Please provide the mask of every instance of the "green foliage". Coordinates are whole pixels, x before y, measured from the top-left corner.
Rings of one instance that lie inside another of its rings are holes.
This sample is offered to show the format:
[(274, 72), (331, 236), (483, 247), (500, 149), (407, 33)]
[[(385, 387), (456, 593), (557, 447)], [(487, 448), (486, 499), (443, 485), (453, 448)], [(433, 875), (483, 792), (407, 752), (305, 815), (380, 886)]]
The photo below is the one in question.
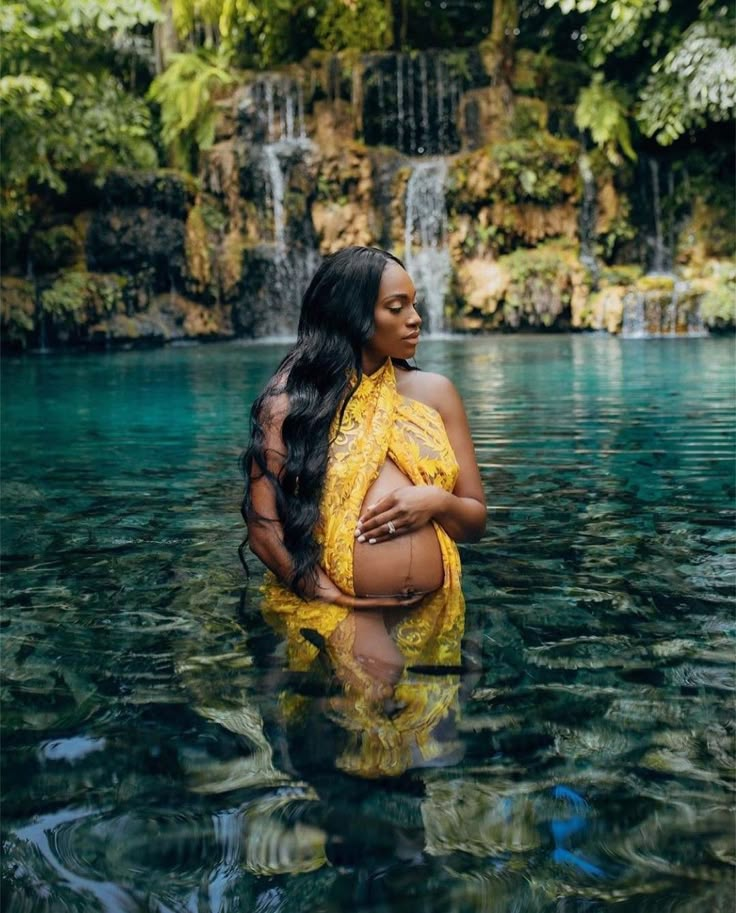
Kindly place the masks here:
[(484, 226), (478, 222), (473, 224), (471, 229), (463, 240), (461, 245), (463, 253), (467, 256), (471, 256), (479, 254), (486, 254), (489, 250), (493, 250), (498, 243), (503, 243), (503, 236), (499, 226), (492, 224)]
[[(585, 38), (584, 53), (591, 66), (601, 71), (578, 101), (578, 113), (591, 129), (611, 137), (611, 142), (626, 152), (627, 133), (624, 114), (629, 105), (622, 102), (620, 111), (616, 110), (617, 90), (609, 79), (603, 82), (603, 72), (623, 71), (636, 96), (635, 116), (642, 131), (667, 146), (689, 130), (703, 128), (709, 123), (728, 120), (736, 101), (736, 48), (733, 43), (733, 27), (728, 7), (719, 0), (702, 0), (698, 5), (674, 4), (669, 0), (544, 0), (545, 7), (586, 16), (580, 32)], [(608, 98), (604, 93), (609, 85)]]
[(0, 320), (2, 327), (2, 333), (3, 343), (13, 347), (25, 349), (28, 345), (34, 328), (35, 303), (33, 286), (31, 282), (13, 277), (3, 276), (0, 280)]
[(222, 88), (234, 83), (234, 77), (228, 70), (229, 59), (224, 51), (216, 53), (204, 50), (173, 55), (168, 68), (153, 81), (149, 90), (149, 98), (161, 105), (162, 135), (165, 142), (171, 146), (175, 163), (179, 165), (192, 165), (193, 150), (210, 148), (214, 140), (217, 112), (213, 103)]
[(638, 118), (644, 134), (655, 137), (663, 145), (668, 145), (692, 127), (704, 127), (708, 121), (725, 121), (731, 116), (736, 104), (736, 48), (730, 42), (732, 29), (724, 17), (711, 22), (698, 21), (685, 31), (681, 39), (654, 67), (642, 92)]
[(576, 246), (552, 241), (529, 250), (519, 249), (498, 259), (498, 265), (509, 272), (510, 279), (503, 306), (505, 320), (511, 327), (517, 327), (523, 323), (551, 327), (570, 305), (575, 282), (580, 281), (583, 271), (578, 262)]
[(123, 310), (123, 291), (126, 283), (124, 278), (113, 274), (95, 274), (79, 270), (71, 270), (62, 273), (56, 278), (52, 285), (41, 294), (42, 311), (59, 321), (80, 325)]
[(71, 315), (81, 315), (84, 308), (87, 286), (87, 274), (83, 272), (72, 271), (63, 274), (55, 281), (51, 287), (42, 293), (41, 302), (43, 311), (55, 317), (65, 318)]
[(470, 68), (469, 59), (467, 51), (452, 51), (443, 55), (443, 61), (449, 71), (459, 78), (470, 81), (472, 78)]
[(540, 131), (530, 139), (518, 139), (492, 145), (490, 155), (499, 167), (500, 176), (493, 194), (493, 199), (500, 199), (508, 203), (533, 202), (549, 205), (563, 201), (570, 193), (561, 180), (561, 175), (575, 167), (579, 151), (579, 145), (573, 141), (561, 139)]
[(267, 68), (304, 56), (309, 46), (302, 46), (299, 33), (311, 32), (303, 27), (315, 19), (325, 0), (228, 0), (172, 0), (172, 17), (179, 36), (188, 41), (190, 51), (203, 46), (209, 50), (218, 50), (225, 56), (247, 66)]
[(736, 326), (736, 266), (732, 263), (719, 263), (714, 266), (715, 280), (713, 287), (702, 297), (700, 304), (701, 315), (706, 325), (716, 328), (732, 327)]
[(107, 170), (117, 166), (150, 167), (156, 163), (156, 152), (149, 138), (152, 128), (150, 113), (144, 101), (127, 92), (110, 63), (112, 45), (133, 29), (155, 22), (160, 15), (152, 0), (27, 0), (22, 4), (8, 4), (0, 8), (0, 27), (3, 32), (3, 54), (0, 63), (0, 143), (2, 147), (3, 182), (0, 215), (11, 237), (25, 233), (31, 221), (29, 195), (40, 188), (62, 193), (66, 188), (66, 174), (75, 171), (90, 172), (101, 183)]
[(70, 74), (65, 77), (66, 86), (54, 86), (42, 77), (4, 76), (0, 78), (0, 142), (3, 148), (4, 186), (23, 190), (32, 182), (62, 193), (66, 187), (65, 174), (71, 171), (92, 171), (101, 183), (107, 171), (116, 166), (153, 167), (156, 163), (156, 152), (149, 139), (152, 127), (150, 113), (144, 102), (127, 93), (112, 74)]
[(391, 46), (394, 35), (390, 0), (334, 0), (326, 5), (317, 28), (317, 35), (323, 48), (335, 51), (350, 48), (362, 51), (383, 50)]
[(636, 37), (654, 15), (667, 13), (671, 5), (670, 0), (544, 0), (544, 4), (547, 8), (558, 7), (565, 14), (573, 12), (588, 14), (587, 30), (589, 34), (591, 63), (595, 66), (600, 66), (610, 54)]
[[(219, 24), (225, 8), (230, 9), (231, 13), (238, 4), (224, 0), (172, 0), (171, 7), (174, 26), (181, 37), (187, 37), (201, 25), (210, 27), (205, 40), (211, 44), (213, 34), (212, 27)], [(241, 6), (253, 7), (253, 3), (241, 4)]]
[(575, 113), (575, 122), (580, 130), (588, 129), (595, 144), (605, 152), (607, 157), (612, 164), (617, 165), (621, 163), (620, 149), (630, 160), (636, 160), (636, 155), (632, 147), (627, 117), (627, 111), (629, 100), (625, 92), (615, 85), (603, 82), (602, 74), (597, 73), (589, 86), (580, 93)]
[(35, 233), (31, 241), (30, 249), (34, 264), (43, 264), (43, 271), (53, 271), (73, 264), (82, 258), (83, 253), (81, 239), (75, 230), (71, 225), (59, 225), (44, 231)]

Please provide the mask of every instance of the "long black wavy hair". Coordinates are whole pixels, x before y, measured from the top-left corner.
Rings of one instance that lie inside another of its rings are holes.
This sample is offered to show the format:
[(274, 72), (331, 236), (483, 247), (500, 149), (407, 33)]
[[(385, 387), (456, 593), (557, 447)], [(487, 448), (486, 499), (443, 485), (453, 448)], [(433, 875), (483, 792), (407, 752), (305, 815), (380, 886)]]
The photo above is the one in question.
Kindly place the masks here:
[[(317, 523), (330, 446), (329, 429), (339, 408), (341, 419), (346, 406), (362, 377), (362, 350), (374, 333), (374, 313), (382, 274), (388, 262), (403, 263), (392, 254), (377, 248), (352, 246), (326, 257), (315, 273), (303, 297), (296, 341), (251, 409), (250, 444), (239, 459), (246, 486), (240, 510), (247, 527), (249, 519), (258, 516), (252, 504), (250, 479), (265, 476), (274, 488), (278, 519), (282, 526), (284, 544), (292, 559), (293, 573), (288, 585), (295, 594), (302, 595), (305, 584), (314, 580), (321, 553), (313, 532)], [(264, 426), (268, 421), (275, 397), (285, 394), (289, 402), (281, 430), (287, 458), (278, 476), (268, 470)], [(237, 551), (247, 572), (244, 550), (248, 540), (247, 534)], [(402, 366), (410, 367), (405, 361), (397, 360)], [(351, 386), (353, 371), (357, 378)]]

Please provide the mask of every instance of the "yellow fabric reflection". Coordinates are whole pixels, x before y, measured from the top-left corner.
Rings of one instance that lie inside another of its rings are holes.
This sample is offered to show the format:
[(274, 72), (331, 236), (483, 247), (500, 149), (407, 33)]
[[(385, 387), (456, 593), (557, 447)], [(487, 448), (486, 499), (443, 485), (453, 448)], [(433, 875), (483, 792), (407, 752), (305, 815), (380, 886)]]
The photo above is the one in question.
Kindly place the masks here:
[[(411, 672), (413, 666), (458, 666), (464, 622), (464, 601), (461, 589), (461, 569), (457, 545), (438, 524), (434, 524), (442, 555), (444, 585), (395, 621), (387, 619), (391, 638), (402, 655), (403, 665), (392, 682), (356, 657), (356, 616), (349, 610), (319, 601), (303, 602), (268, 574), (263, 589), (263, 609), (266, 619), (286, 637), (289, 669), (303, 671), (309, 668), (322, 648), (344, 690), (344, 696), (331, 702), (331, 713), (350, 734), (348, 746), (338, 760), (338, 766), (362, 776), (397, 775), (411, 766), (442, 762), (457, 746), (435, 738), (434, 729), (456, 706), (458, 675), (427, 676)], [(353, 555), (354, 531), (367, 490), (388, 458), (415, 484), (433, 484), (452, 492), (459, 469), (439, 414), (431, 407), (398, 394), (393, 364), (388, 360), (375, 374), (365, 377), (349, 402), (339, 429), (335, 423), (321, 509), (321, 521), (316, 533), (323, 550), (323, 567), (344, 592), (353, 593)], [(298, 703), (287, 700), (281, 705), (295, 713)]]

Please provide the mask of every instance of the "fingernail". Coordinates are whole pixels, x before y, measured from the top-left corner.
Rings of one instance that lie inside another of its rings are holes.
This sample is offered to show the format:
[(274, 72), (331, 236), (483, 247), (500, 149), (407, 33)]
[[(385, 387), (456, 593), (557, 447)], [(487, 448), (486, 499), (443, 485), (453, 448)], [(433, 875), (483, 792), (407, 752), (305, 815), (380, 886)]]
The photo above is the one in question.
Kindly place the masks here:
[(365, 541), (365, 536), (363, 535), (359, 535), (357, 541), (362, 543), (363, 542)]
[(375, 544), (377, 540), (374, 538), (372, 538), (368, 540), (369, 544)]

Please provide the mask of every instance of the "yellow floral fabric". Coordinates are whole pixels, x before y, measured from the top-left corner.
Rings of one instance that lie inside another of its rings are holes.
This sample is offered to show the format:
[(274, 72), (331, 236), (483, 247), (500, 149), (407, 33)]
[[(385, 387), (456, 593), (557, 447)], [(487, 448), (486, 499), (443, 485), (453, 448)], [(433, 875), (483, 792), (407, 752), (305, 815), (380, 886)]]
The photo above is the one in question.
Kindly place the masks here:
[[(438, 523), (433, 522), (441, 551), (444, 574), (443, 586), (409, 610), (390, 632), (405, 661), (405, 673), (391, 691), (400, 710), (389, 717), (371, 715), (386, 696), (386, 687), (378, 684), (354, 658), (351, 610), (316, 600), (305, 602), (294, 595), (269, 572), (263, 588), (263, 609), (266, 619), (286, 636), (290, 669), (306, 671), (323, 648), (347, 692), (339, 713), (345, 727), (355, 735), (356, 743), (340, 765), (366, 776), (384, 775), (422, 759), (428, 762), (441, 751), (431, 734), (437, 719), (446, 715), (456, 696), (458, 677), (434, 676), (418, 685), (412, 666), (457, 666), (460, 661), (460, 644), (464, 623), (464, 601), (461, 589), (461, 568), (457, 545)], [(322, 567), (341, 590), (353, 594), (353, 564), (354, 532), (366, 494), (388, 458), (416, 485), (435, 485), (452, 492), (459, 468), (439, 413), (429, 406), (398, 393), (394, 368), (390, 359), (373, 375), (365, 375), (347, 405), (341, 423), (337, 414), (331, 432), (331, 444), (316, 539), (322, 547)]]

